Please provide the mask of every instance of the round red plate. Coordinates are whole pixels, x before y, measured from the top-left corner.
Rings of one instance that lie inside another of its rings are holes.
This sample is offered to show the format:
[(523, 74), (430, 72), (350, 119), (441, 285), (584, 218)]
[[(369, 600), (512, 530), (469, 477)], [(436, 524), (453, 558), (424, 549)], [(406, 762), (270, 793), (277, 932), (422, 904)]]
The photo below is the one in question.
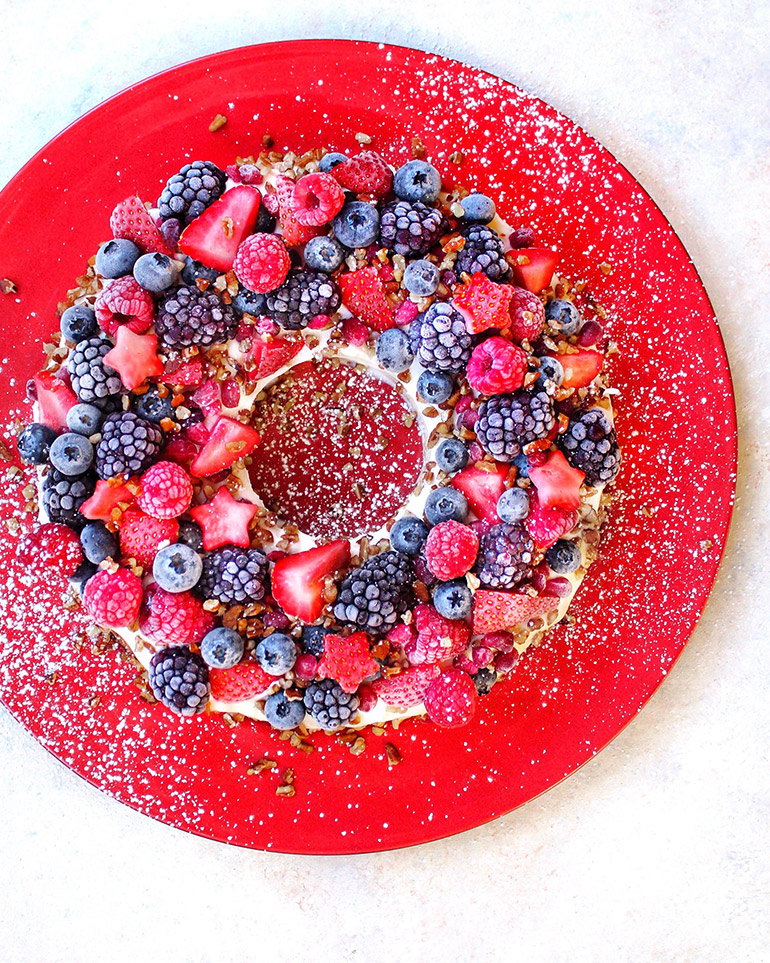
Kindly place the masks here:
[[(0, 298), (6, 435), (21, 410), (26, 378), (40, 365), (41, 340), (57, 325), (55, 307), (108, 232), (109, 212), (129, 192), (151, 200), (182, 163), (203, 157), (222, 165), (258, 151), (268, 133), (280, 148), (357, 150), (355, 134), (364, 131), (391, 162), (409, 159), (412, 137), (418, 135), (444, 175), (497, 196), (501, 213), (515, 224), (531, 224), (544, 242), (559, 246), (562, 272), (583, 280), (608, 312), (620, 352), (612, 361), (624, 465), (602, 552), (573, 608), (577, 625), (559, 630), (486, 698), (472, 725), (448, 731), (413, 721), (384, 736), (366, 734), (367, 750), (357, 757), (334, 738), (316, 738), (313, 754), (297, 751), (258, 725), (227, 726), (220, 717), (182, 721), (138, 698), (133, 668), (114, 651), (99, 656), (78, 635), (85, 623), (61, 610), (61, 584), (42, 584), (13, 561), (14, 536), (3, 526), (2, 559), (8, 574), (2, 605), (5, 630), (0, 646), (0, 691), (6, 707), (61, 761), (113, 797), (155, 818), (210, 838), (256, 848), (301, 853), (346, 853), (395, 848), (457, 833), (508, 812), (564, 778), (613, 738), (649, 698), (683, 649), (713, 585), (729, 526), (736, 459), (736, 423), (728, 364), (712, 309), (693, 265), (665, 217), (629, 173), (585, 132), (544, 103), (498, 78), (454, 61), (408, 49), (340, 41), (304, 41), (226, 51), (164, 72), (115, 96), (64, 131), (33, 158), (0, 195), (0, 274), (16, 281), (18, 294)], [(22, 486), (8, 478), (2, 509), (24, 523)], [(296, 772), (294, 797), (276, 797), (277, 775), (289, 766)], [(247, 775), (248, 765), (266, 754), (279, 762), (279, 772)], [(388, 769), (384, 742), (397, 745), (404, 762)], [(208, 125), (218, 111), (227, 116), (227, 126), (211, 134)], [(459, 149), (464, 158), (459, 168), (447, 159)]]

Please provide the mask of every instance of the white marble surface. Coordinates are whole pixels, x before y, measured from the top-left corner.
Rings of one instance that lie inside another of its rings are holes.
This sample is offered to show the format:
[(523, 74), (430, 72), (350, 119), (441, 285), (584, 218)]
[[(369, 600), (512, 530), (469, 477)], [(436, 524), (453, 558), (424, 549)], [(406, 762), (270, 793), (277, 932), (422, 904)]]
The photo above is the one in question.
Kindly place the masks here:
[(498, 73), (541, 95), (590, 130), (624, 162), (662, 206), (693, 256), (716, 307), (733, 365), (742, 435), (739, 497), (731, 539), (716, 590), (690, 645), (653, 701), (616, 741), (580, 772), (522, 810), (463, 836), (407, 851), (351, 858), (297, 858), (234, 850), (175, 831), (122, 807), (66, 771), (1, 709), (0, 956), (7, 961), (249, 960), (432, 961), (519, 959), (537, 961), (761, 961), (770, 958), (770, 662), (768, 658), (770, 523), (770, 451), (767, 413), (770, 343), (766, 289), (770, 281), (770, 126), (767, 121), (770, 33), (768, 6), (751, 2), (622, 0), (613, 4), (486, 2), (363, 3), (359, 0), (268, 5), (244, 1), (122, 4), (0, 0), (4, 52), (0, 64), (0, 185), (58, 130), (110, 94), (143, 76), (195, 56), (240, 44), (293, 37), (338, 36), (390, 41), (435, 50)]

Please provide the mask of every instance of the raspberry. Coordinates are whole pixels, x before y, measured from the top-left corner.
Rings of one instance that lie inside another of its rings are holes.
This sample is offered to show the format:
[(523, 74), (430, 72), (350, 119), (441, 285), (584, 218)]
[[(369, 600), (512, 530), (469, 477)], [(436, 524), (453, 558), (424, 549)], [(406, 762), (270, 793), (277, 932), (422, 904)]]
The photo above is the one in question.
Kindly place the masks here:
[(529, 488), (530, 511), (525, 521), (526, 527), (539, 549), (545, 549), (554, 543), (573, 528), (577, 522), (577, 513), (554, 507), (544, 507), (540, 502), (535, 488)]
[(502, 337), (495, 336), (488, 339), (474, 348), (467, 366), (467, 379), (472, 388), (481, 394), (490, 395), (502, 394), (514, 391), (522, 386), (528, 365), (527, 355), (521, 348)]
[(100, 570), (87, 581), (83, 594), (83, 604), (86, 610), (99, 624), (109, 627), (123, 627), (133, 625), (139, 614), (143, 593), (141, 580), (134, 574), (125, 568), (120, 568), (115, 571)]
[(175, 518), (187, 510), (191, 502), (193, 490), (190, 477), (182, 467), (169, 461), (161, 461), (149, 468), (140, 478), (141, 490), (138, 500), (138, 505), (146, 514), (158, 519)]
[[(275, 195), (266, 194), (264, 201), (265, 206), (269, 213), (278, 213), (280, 221), (282, 237), (285, 244), (290, 247), (303, 244), (320, 233), (320, 229), (312, 226), (300, 224), (295, 215), (292, 207), (295, 185), (293, 181), (286, 177), (277, 177), (275, 183)], [(272, 197), (277, 198), (277, 211), (270, 210), (274, 205)]]
[(152, 584), (146, 592), (139, 616), (139, 629), (146, 638), (157, 645), (168, 646), (198, 644), (215, 625), (214, 616), (203, 609), (202, 602), (189, 592), (170, 593)]
[(125, 558), (132, 558), (145, 569), (150, 569), (162, 542), (176, 543), (178, 532), (178, 524), (175, 519), (160, 520), (152, 517), (131, 506), (122, 515), (119, 522), (119, 533), (121, 554)]
[(469, 527), (453, 520), (440, 523), (430, 530), (425, 548), (428, 567), (439, 580), (446, 581), (461, 577), (469, 571), (475, 561), (479, 546), (479, 536)]
[(532, 342), (542, 333), (545, 323), (545, 312), (543, 304), (537, 295), (523, 288), (513, 286), (511, 299), (509, 304), (510, 332), (517, 341), (527, 340)]
[(393, 173), (382, 157), (374, 151), (364, 151), (334, 167), (331, 172), (335, 180), (344, 188), (360, 195), (367, 195), (380, 199), (385, 197), (390, 193), (393, 182)]
[(319, 172), (306, 175), (295, 184), (291, 201), (292, 211), (299, 224), (306, 226), (320, 226), (330, 222), (342, 208), (345, 198), (344, 192), (337, 181), (331, 174)]
[[(392, 676), (376, 680), (371, 687), (377, 697), (389, 705), (401, 707), (405, 709), (418, 704), (423, 701), (426, 691), (437, 678), (440, 673), (439, 666), (435, 665), (419, 666), (407, 669)], [(363, 703), (361, 707), (364, 712)]]
[(57, 523), (45, 523), (26, 534), (17, 546), (16, 553), (18, 558), (25, 563), (55, 568), (67, 575), (73, 574), (83, 560), (83, 555), (78, 535), (66, 525)]
[(477, 701), (477, 692), (472, 677), (455, 667), (443, 673), (430, 686), (426, 692), (424, 702), (429, 719), (437, 725), (448, 728), (458, 727), (467, 724), (474, 715)]
[(284, 282), (291, 266), (289, 254), (281, 238), (276, 235), (260, 233), (247, 237), (240, 245), (233, 264), (233, 269), (240, 282), (251, 291), (259, 294), (274, 290)]
[(470, 635), (469, 626), (463, 621), (446, 619), (428, 604), (418, 604), (414, 610), (418, 634), (414, 643), (407, 643), (404, 649), (405, 654), (411, 665), (430, 664), (452, 659), (468, 646)]
[(476, 272), (467, 283), (455, 287), (452, 300), (453, 305), (460, 311), (465, 319), (468, 333), (477, 334), (490, 328), (505, 329), (510, 325), (509, 305), (515, 289), (508, 285), (495, 283), (482, 272)]
[(371, 657), (369, 637), (365, 632), (358, 631), (346, 637), (329, 634), (324, 639), (324, 654), (317, 667), (318, 678), (332, 678), (338, 681), (344, 692), (353, 693), (364, 679), (377, 674), (381, 666)]
[(152, 326), (154, 317), (154, 304), (151, 294), (143, 289), (130, 274), (107, 282), (94, 303), (94, 309), (99, 325), (105, 332), (114, 337), (119, 327), (125, 324), (135, 333), (142, 334)]

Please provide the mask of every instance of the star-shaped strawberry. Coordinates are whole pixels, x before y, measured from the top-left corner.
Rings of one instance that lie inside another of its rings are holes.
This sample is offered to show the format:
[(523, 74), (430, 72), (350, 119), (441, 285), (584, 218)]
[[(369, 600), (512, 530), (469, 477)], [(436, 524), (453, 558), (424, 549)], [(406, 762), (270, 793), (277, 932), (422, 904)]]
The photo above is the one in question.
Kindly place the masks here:
[(150, 334), (136, 334), (126, 325), (120, 325), (117, 330), (115, 338), (116, 344), (104, 357), (104, 363), (119, 373), (122, 384), (131, 391), (138, 387), (148, 378), (162, 374), (164, 369), (163, 363), (157, 354), (157, 336)]
[(477, 334), (490, 328), (505, 329), (510, 325), (509, 305), (513, 296), (513, 289), (510, 285), (493, 282), (483, 272), (477, 272), (465, 283), (456, 285), (453, 294), (452, 305), (464, 316), (468, 333)]
[(318, 678), (331, 678), (337, 680), (344, 691), (353, 693), (364, 680), (376, 674), (381, 666), (371, 657), (369, 638), (365, 632), (359, 631), (347, 637), (328, 635), (324, 638), (324, 655), (317, 667)]
[(190, 514), (202, 529), (204, 551), (210, 551), (228, 544), (247, 548), (250, 544), (249, 525), (259, 510), (257, 505), (236, 500), (226, 487), (221, 487), (210, 502), (191, 509)]
[(556, 450), (551, 453), (545, 463), (538, 467), (529, 467), (529, 478), (536, 487), (540, 504), (546, 508), (558, 508), (570, 511), (580, 507), (580, 488), (585, 477), (583, 472), (570, 466), (562, 451)]
[(106, 522), (114, 521), (121, 513), (121, 506), (126, 507), (134, 500), (139, 489), (137, 479), (131, 479), (125, 484), (117, 483), (112, 479), (108, 481), (102, 480), (97, 481), (94, 494), (80, 506), (80, 514), (91, 520), (100, 520)]

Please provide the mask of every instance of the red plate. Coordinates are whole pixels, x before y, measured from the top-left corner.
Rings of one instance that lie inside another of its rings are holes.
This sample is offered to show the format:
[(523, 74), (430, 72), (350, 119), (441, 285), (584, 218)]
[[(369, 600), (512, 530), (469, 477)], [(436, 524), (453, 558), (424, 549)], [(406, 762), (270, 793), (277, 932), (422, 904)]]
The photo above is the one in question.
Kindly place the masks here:
[[(612, 318), (612, 334), (622, 350), (612, 362), (613, 381), (621, 390), (618, 421), (625, 463), (603, 550), (572, 610), (578, 620), (521, 663), (508, 683), (497, 685), (470, 726), (449, 732), (413, 721), (384, 736), (367, 735), (368, 750), (356, 757), (334, 739), (316, 738), (316, 752), (305, 755), (257, 725), (228, 728), (220, 718), (181, 721), (137, 698), (132, 669), (114, 652), (99, 656), (73, 639), (82, 622), (60, 610), (61, 585), (39, 585), (13, 563), (13, 540), (3, 527), (2, 557), (11, 572), (2, 606), (6, 627), (0, 658), (0, 691), (8, 709), (67, 766), (119, 800), (155, 818), (202, 835), (249, 847), (300, 853), (347, 853), (395, 848), (458, 833), (510, 811), (570, 774), (614, 737), (648, 700), (681, 652), (710, 593), (726, 538), (734, 489), (737, 429), (728, 363), (711, 306), (691, 260), (662, 213), (626, 169), (585, 132), (544, 103), (494, 76), (440, 57), (401, 48), (340, 41), (303, 41), (244, 48), (204, 58), (155, 76), (105, 102), (62, 133), (34, 157), (0, 195), (0, 273), (18, 284), (18, 295), (1, 298), (7, 435), (21, 406), (26, 378), (39, 366), (41, 341), (57, 324), (55, 306), (108, 232), (108, 215), (116, 201), (134, 191), (151, 200), (183, 162), (203, 157), (224, 165), (236, 155), (257, 154), (268, 132), (280, 148), (326, 147), (355, 152), (355, 133), (364, 131), (391, 161), (409, 159), (411, 138), (418, 134), (442, 173), (497, 196), (501, 213), (515, 224), (531, 224), (543, 241), (560, 246), (562, 272), (585, 281)], [(277, 774), (247, 775), (247, 765), (265, 754), (296, 770), (295, 797), (276, 797)], [(22, 487), (9, 482), (2, 511), (19, 514)], [(404, 762), (389, 770), (383, 749), (387, 739), (398, 747)], [(207, 126), (218, 111), (228, 117), (225, 128), (210, 134)], [(447, 160), (458, 149), (465, 157), (459, 168)]]

